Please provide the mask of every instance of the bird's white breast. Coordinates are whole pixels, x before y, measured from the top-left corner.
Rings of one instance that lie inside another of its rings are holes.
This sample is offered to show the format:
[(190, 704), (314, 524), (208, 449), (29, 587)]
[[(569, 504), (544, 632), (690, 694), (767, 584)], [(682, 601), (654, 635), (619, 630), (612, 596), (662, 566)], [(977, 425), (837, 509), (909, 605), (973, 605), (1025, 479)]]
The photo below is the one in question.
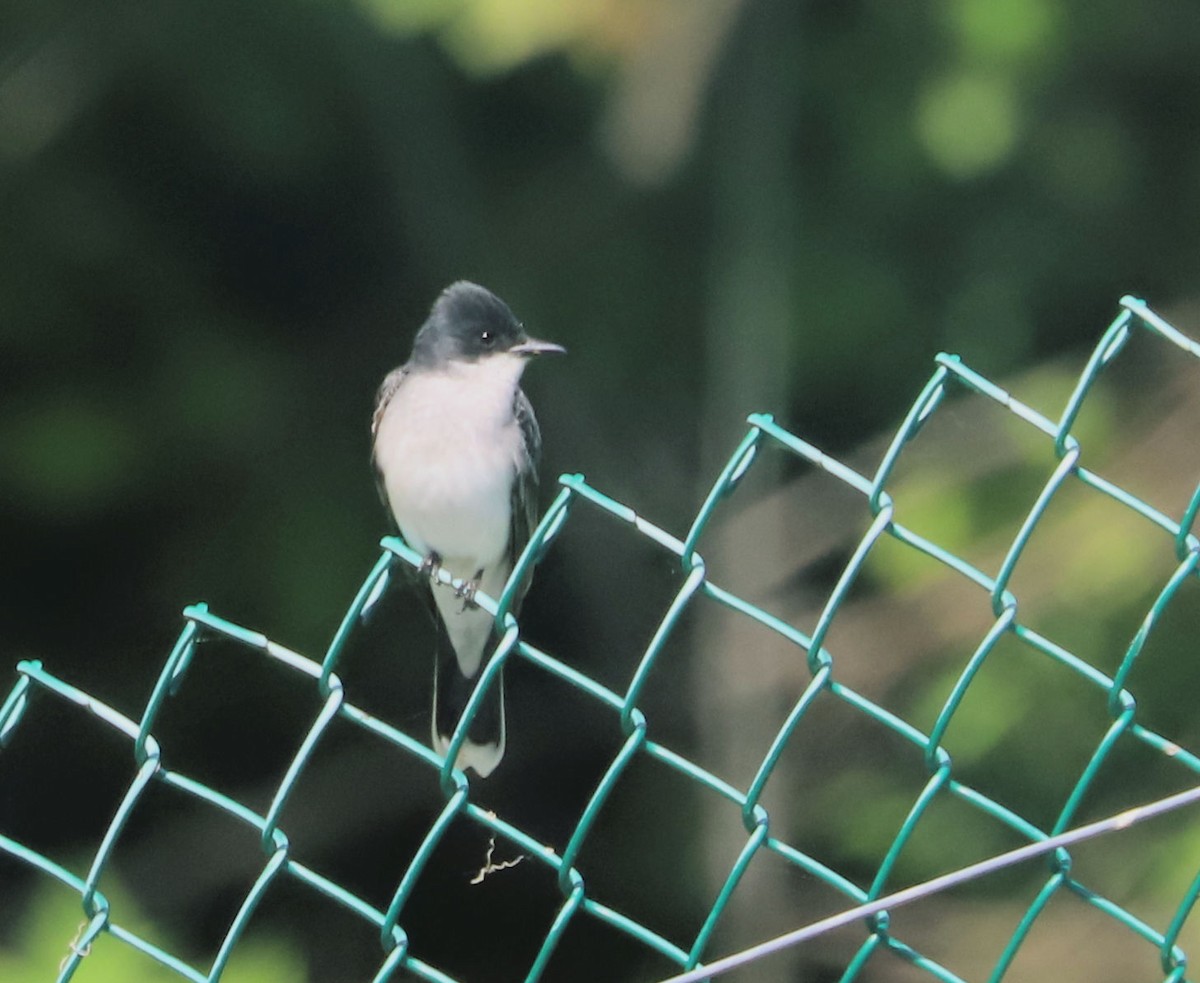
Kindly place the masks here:
[(470, 364), (454, 364), (443, 369), (418, 371), (405, 379), (386, 407), (375, 435), (375, 454), (390, 505), (404, 538), (421, 553), (436, 551), (451, 574), (469, 579), (479, 568), (493, 566), (506, 552), (510, 530), (512, 484), (522, 458), (521, 433), (511, 410), (523, 363), (517, 356), (500, 355)]

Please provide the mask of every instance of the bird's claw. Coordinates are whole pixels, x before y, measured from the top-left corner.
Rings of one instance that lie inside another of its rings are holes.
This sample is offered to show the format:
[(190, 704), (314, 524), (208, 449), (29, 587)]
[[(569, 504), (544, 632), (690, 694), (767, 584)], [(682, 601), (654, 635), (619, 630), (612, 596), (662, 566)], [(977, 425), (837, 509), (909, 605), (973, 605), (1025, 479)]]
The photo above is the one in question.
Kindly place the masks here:
[(462, 582), (455, 590), (455, 595), (463, 601), (462, 612), (476, 607), (474, 597), (480, 586), (483, 571), (481, 568), (472, 579)]
[(436, 583), (441, 569), (442, 559), (440, 555), (435, 551), (431, 551), (421, 562), (418, 568), (418, 574), (422, 576), (427, 576), (432, 583)]

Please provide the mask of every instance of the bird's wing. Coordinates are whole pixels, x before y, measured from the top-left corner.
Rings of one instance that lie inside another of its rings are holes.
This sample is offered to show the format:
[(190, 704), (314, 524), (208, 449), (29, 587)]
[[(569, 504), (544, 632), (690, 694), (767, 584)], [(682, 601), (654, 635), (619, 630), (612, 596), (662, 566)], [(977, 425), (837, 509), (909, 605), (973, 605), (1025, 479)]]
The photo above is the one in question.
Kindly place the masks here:
[(408, 374), (407, 365), (402, 365), (389, 373), (382, 382), (377, 392), (371, 423), (372, 447), (372, 461), (377, 491), (386, 512), (394, 527), (396, 521), (389, 502), (383, 477), (376, 454), (375, 441), (383, 415), (393, 396)]
[(393, 369), (383, 380), (377, 392), (371, 424), (371, 431), (373, 439), (377, 433), (383, 414), (395, 393), (409, 373), (407, 364)]
[[(541, 439), (540, 430), (530, 402), (522, 390), (518, 389), (515, 397), (514, 412), (522, 434), (523, 455), (517, 466), (517, 471), (512, 489), (510, 530), (508, 559), (511, 571), (527, 544), (538, 521), (539, 478), (538, 473), (541, 451)], [(530, 577), (527, 573), (514, 596), (512, 610), (516, 613), (529, 586)]]

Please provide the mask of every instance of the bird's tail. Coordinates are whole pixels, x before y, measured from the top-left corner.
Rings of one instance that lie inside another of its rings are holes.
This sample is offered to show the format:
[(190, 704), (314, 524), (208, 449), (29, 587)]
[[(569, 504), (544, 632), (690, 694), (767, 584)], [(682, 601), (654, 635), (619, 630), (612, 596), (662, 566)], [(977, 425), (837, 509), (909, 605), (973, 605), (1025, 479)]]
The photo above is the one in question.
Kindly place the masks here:
[[(474, 676), (464, 675), (452, 646), (439, 646), (435, 664), (432, 741), (434, 749), (444, 756), (447, 752), (454, 732), (486, 664), (482, 659)], [(496, 768), (503, 756), (505, 748), (505, 721), (502, 674), (497, 676), (469, 723), (466, 738), (457, 756), (456, 767), (471, 768), (481, 777), (486, 777)]]

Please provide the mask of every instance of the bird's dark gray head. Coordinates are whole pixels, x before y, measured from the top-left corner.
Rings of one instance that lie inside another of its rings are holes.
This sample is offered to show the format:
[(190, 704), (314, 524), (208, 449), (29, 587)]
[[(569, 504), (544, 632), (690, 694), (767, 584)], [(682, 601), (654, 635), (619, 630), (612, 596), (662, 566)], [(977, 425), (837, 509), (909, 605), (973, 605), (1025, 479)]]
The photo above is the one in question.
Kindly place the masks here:
[(458, 281), (445, 289), (435, 302), (427, 319), (416, 336), (411, 362), (422, 367), (433, 367), (453, 361), (473, 362), (494, 354), (505, 353), (527, 356), (564, 352), (563, 347), (530, 338), (507, 304), (485, 288), (467, 281)]

